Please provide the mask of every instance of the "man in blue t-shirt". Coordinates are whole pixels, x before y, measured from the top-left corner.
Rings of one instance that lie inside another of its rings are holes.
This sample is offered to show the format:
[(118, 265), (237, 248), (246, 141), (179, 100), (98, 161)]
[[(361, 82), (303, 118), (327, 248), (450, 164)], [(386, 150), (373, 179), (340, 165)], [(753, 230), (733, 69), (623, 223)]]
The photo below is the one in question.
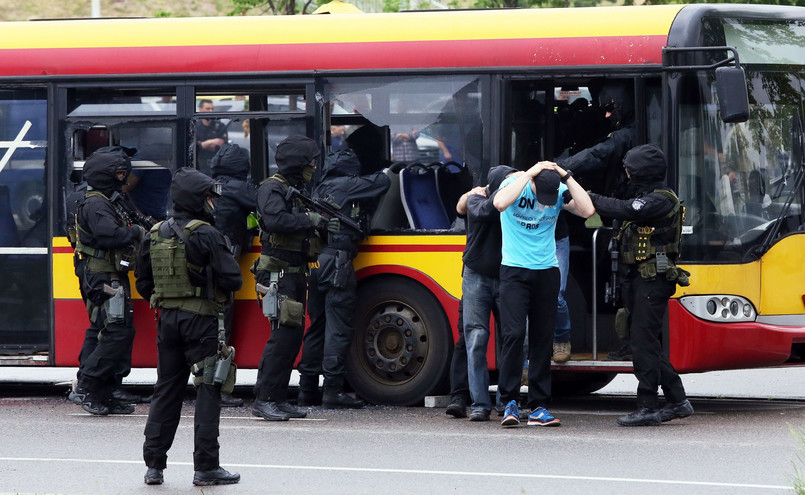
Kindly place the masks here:
[(527, 327), (529, 341), (528, 406), (531, 411), (527, 425), (552, 426), (561, 422), (547, 411), (551, 396), (550, 364), (560, 279), (554, 234), (557, 218), (562, 208), (584, 218), (590, 217), (595, 211), (589, 196), (568, 172), (552, 162), (539, 162), (528, 170), (509, 177), (502, 183), (493, 204), (501, 213), (500, 217), (502, 233), (502, 259), (500, 273), (500, 292), (502, 324), (498, 387), (502, 402), (507, 404), (501, 424), (505, 426), (519, 425), (519, 390), (523, 358), (523, 344)]

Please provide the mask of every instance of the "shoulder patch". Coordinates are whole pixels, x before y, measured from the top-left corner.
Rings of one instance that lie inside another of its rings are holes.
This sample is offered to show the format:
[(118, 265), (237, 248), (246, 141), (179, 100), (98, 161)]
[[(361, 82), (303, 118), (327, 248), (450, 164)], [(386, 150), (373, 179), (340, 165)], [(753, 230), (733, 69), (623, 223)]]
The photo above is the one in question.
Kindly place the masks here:
[(631, 205), (631, 208), (636, 211), (642, 210), (643, 205), (644, 207), (646, 203), (644, 199), (638, 198), (639, 199), (634, 199)]

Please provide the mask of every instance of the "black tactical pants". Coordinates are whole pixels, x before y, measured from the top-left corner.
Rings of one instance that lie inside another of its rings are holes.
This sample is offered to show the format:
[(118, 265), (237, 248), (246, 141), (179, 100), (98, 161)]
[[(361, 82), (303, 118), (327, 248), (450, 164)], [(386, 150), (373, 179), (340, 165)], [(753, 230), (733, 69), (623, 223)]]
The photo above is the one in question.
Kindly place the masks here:
[[(172, 444), (179, 424), (182, 406), (192, 365), (207, 357), (216, 355), (218, 324), (216, 317), (198, 315), (175, 309), (162, 309), (158, 326), (158, 376), (144, 433), (143, 458), (148, 467), (162, 469), (166, 467), (167, 453)], [(220, 385), (200, 384), (196, 390), (194, 425), (194, 467), (197, 472), (219, 468), (219, 455)]]
[[(261, 356), (255, 388), (255, 395), (258, 400), (278, 402), (286, 401), (291, 372), (302, 343), (304, 331), (304, 322), (299, 326), (280, 325), (274, 321), (271, 326), (271, 333)], [(286, 273), (278, 281), (278, 293), (305, 305), (307, 286), (305, 273)], [(258, 282), (266, 286), (270, 283), (270, 273), (266, 271), (258, 271), (256, 277)]]
[(642, 277), (633, 269), (629, 276), (622, 284), (622, 295), (626, 308), (631, 312), (630, 342), (633, 358), (634, 374), (638, 381), (637, 400), (639, 407), (657, 408), (659, 404), (658, 395), (658, 387), (662, 387), (664, 395), (668, 401), (676, 403), (685, 400), (686, 396), (682, 381), (670, 363), (663, 349), (662, 339), (663, 327), (670, 296), (675, 292), (675, 283), (667, 281), (663, 275), (647, 279)]
[(309, 279), (308, 309), (310, 325), (305, 334), (302, 355), (298, 368), (299, 372), (304, 378), (299, 386), (317, 383), (319, 373), (324, 375), (324, 388), (343, 392), (346, 370), (345, 364), (354, 332), (354, 326), (357, 286), (350, 258), (348, 266), (341, 266), (349, 272), (339, 276), (340, 280), (334, 280), (336, 269), (336, 256), (326, 251), (319, 256), (319, 268), (312, 270)]
[(125, 314), (124, 321), (118, 322), (107, 322), (108, 317), (103, 304), (98, 305), (90, 304), (90, 311), (91, 325), (87, 330), (79, 359), (80, 365), (79, 374), (80, 386), (95, 395), (101, 400), (106, 400), (110, 398), (112, 389), (120, 385), (122, 378), (130, 373), (131, 365), (131, 356), (135, 330), (133, 323), (133, 307), (131, 301), (131, 291), (128, 278), (121, 277), (120, 282), (125, 292)]
[(557, 302), (560, 285), (560, 273), (557, 267), (540, 270), (534, 270), (516, 267), (502, 266), (500, 272), (500, 292), (502, 325), (501, 334), (500, 359), (498, 363), (500, 396), (504, 405), (512, 400), (518, 401), (523, 364), (523, 349), (526, 329), (528, 333), (528, 408), (548, 407), (551, 397), (551, 362)]

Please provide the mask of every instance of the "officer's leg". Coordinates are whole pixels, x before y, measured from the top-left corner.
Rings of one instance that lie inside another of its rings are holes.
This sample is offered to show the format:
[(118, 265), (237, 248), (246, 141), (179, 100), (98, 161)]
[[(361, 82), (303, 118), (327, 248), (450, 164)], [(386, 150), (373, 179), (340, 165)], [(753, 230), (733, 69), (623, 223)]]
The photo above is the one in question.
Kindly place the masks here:
[(158, 376), (145, 428), (145, 441), (143, 447), (143, 455), (146, 465), (151, 468), (162, 469), (166, 468), (167, 452), (172, 444), (179, 424), (183, 399), (190, 371), (183, 350), (185, 345), (181, 338), (178, 326), (178, 310), (162, 310), (157, 328)]
[(633, 353), (634, 374), (638, 381), (637, 397), (638, 407), (658, 408), (658, 389), (660, 382), (660, 370), (662, 358), (662, 351), (660, 337), (662, 329), (662, 323), (667, 307), (668, 297), (664, 282), (658, 278), (644, 279), (638, 274), (633, 280), (634, 303), (631, 312), (631, 333), (630, 337)]
[[(298, 366), (298, 370), (300, 374), (300, 390), (314, 399), (318, 388), (318, 378), (322, 371), (322, 363), (324, 354), (326, 318), (325, 309), (325, 299), (328, 287), (323, 285), (320, 276), (325, 266), (325, 261), (321, 259), (323, 254), (320, 258), (320, 268), (311, 271), (309, 281), (308, 306), (307, 306), (310, 325), (306, 331), (304, 336), (301, 359)], [(334, 259), (329, 256), (329, 260)]]
[[(303, 323), (299, 326), (281, 325), (272, 325), (272, 331), (261, 358), (260, 371), (256, 388), (256, 395), (259, 400), (273, 402), (282, 402), (286, 400), (289, 381), (294, 361), (300, 349), (304, 330)], [(301, 273), (285, 274), (278, 282), (278, 292), (304, 305), (306, 294), (306, 282), (305, 275)]]
[[(196, 403), (194, 421), (194, 471), (207, 471), (217, 469), (219, 465), (219, 442), (220, 404), (221, 396), (220, 385), (207, 384), (201, 383), (196, 390)], [(197, 315), (185, 312), (179, 312), (179, 322), (183, 339), (187, 346), (185, 353), (186, 365), (191, 366), (207, 357), (216, 355), (218, 342), (217, 338), (218, 324), (216, 317)]]
[(353, 322), (355, 314), (356, 296), (354, 287), (340, 289), (332, 288), (327, 292), (325, 306), (327, 324), (325, 337), (323, 361), (324, 379), (324, 389), (334, 389), (339, 392), (343, 392), (344, 378), (346, 372), (345, 363), (347, 354), (351, 344), (354, 331)]

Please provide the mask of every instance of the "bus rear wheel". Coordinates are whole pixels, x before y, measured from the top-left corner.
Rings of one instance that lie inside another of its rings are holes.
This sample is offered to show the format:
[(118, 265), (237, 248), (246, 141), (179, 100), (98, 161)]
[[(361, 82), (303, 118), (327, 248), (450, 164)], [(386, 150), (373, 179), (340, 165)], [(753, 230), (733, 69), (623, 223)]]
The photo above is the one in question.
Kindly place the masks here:
[(418, 283), (407, 279), (396, 280), (378, 279), (362, 285), (358, 291), (354, 337), (347, 361), (347, 378), (351, 386), (359, 396), (374, 404), (409, 405), (419, 403), (445, 379), (449, 365), (449, 357), (452, 341), (450, 337), (448, 321), (441, 306), (433, 295)]

